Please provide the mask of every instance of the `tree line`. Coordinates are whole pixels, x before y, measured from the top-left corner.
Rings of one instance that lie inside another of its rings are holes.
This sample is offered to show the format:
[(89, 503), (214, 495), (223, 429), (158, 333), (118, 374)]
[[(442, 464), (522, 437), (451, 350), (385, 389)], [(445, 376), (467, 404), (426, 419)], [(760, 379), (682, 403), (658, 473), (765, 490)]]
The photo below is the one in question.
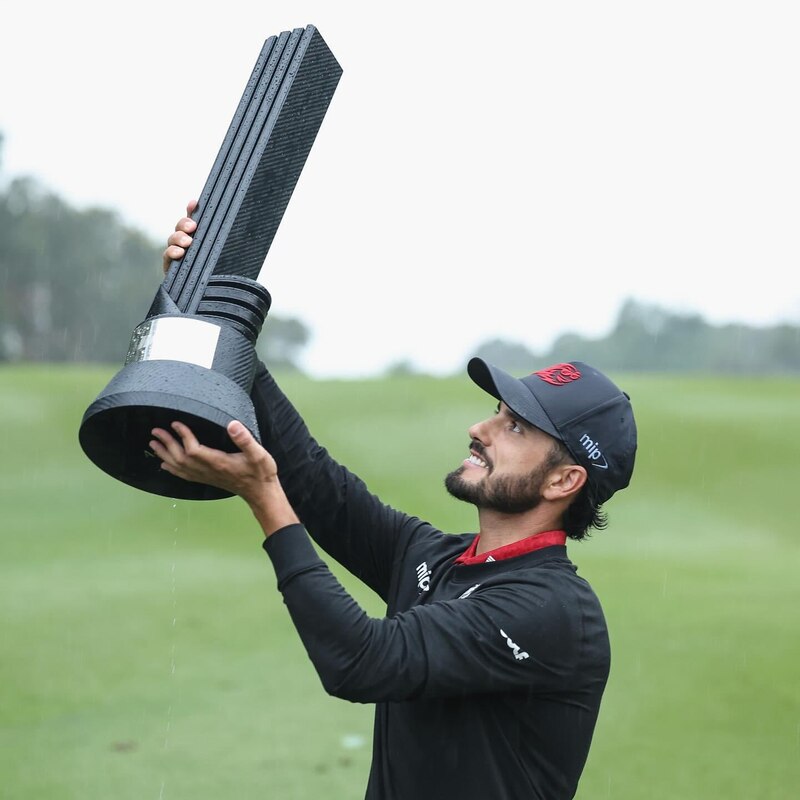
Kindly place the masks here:
[(787, 323), (761, 327), (738, 323), (711, 325), (699, 314), (676, 312), (631, 299), (624, 303), (610, 332), (602, 338), (589, 338), (573, 333), (566, 333), (558, 337), (544, 353), (534, 353), (522, 344), (497, 339), (484, 343), (475, 354), (513, 373), (529, 372), (556, 362), (580, 359), (604, 371), (695, 372), (737, 374), (800, 374), (800, 326)]
[[(77, 209), (28, 176), (3, 181), (0, 134), (0, 361), (121, 363), (125, 359), (130, 335), (146, 314), (162, 276), (160, 270), (162, 244), (156, 244), (140, 232), (125, 225), (114, 211), (101, 208)], [(561, 360), (581, 359), (607, 371), (692, 371), (759, 374), (795, 374), (800, 372), (800, 326), (786, 323), (762, 328), (743, 324), (711, 325), (698, 314), (674, 312), (630, 299), (624, 304), (611, 331), (605, 337), (593, 339), (569, 332), (558, 337), (546, 352), (535, 353), (523, 344), (497, 339), (486, 342), (474, 353), (518, 375)], [(295, 368), (311, 334), (302, 320), (269, 315), (258, 344), (259, 354), (275, 368)], [(404, 362), (389, 369), (392, 374), (415, 372), (413, 364)]]
[[(145, 317), (161, 280), (161, 255), (164, 245), (155, 243), (142, 233), (124, 224), (116, 212), (103, 208), (77, 209), (32, 178), (22, 176), (6, 181), (0, 168), (0, 361), (123, 363), (131, 333)], [(277, 367), (296, 367), (298, 356), (310, 338), (309, 330), (300, 320), (269, 315), (265, 328), (270, 334), (259, 338), (259, 353)]]

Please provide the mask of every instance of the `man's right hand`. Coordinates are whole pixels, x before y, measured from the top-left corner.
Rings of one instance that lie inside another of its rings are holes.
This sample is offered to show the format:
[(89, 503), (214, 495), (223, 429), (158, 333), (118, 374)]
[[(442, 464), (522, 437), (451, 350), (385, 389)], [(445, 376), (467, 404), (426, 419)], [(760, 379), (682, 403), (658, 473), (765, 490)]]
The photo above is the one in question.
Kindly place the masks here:
[(197, 200), (191, 200), (187, 205), (186, 209), (187, 215), (179, 220), (175, 227), (175, 231), (170, 235), (167, 241), (168, 245), (163, 254), (162, 262), (164, 274), (166, 274), (173, 260), (180, 260), (185, 254), (187, 249), (193, 241), (191, 235), (197, 227), (197, 223), (191, 219), (191, 215), (197, 207)]

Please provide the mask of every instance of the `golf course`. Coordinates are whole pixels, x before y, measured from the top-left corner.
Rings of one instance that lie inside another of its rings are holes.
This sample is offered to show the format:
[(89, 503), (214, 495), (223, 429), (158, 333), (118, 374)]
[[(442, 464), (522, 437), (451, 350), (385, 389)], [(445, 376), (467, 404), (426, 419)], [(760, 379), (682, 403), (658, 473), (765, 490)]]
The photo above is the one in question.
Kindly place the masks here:
[[(0, 471), (0, 797), (10, 800), (264, 800), (354, 800), (363, 797), (370, 762), (372, 709), (325, 695), (283, 605), (258, 527), (239, 498), (196, 503), (151, 495), (122, 484), (97, 469), (80, 450), (77, 435), (82, 413), (119, 367), (20, 366), (0, 367), (0, 410), (3, 422)], [(800, 378), (630, 374), (612, 376), (631, 396), (639, 427), (639, 451), (632, 485), (608, 502), (609, 526), (568, 551), (602, 601), (612, 640), (612, 667), (591, 752), (576, 796), (582, 800), (788, 800), (800, 796), (800, 525), (793, 492), (800, 489)], [(449, 378), (407, 376), (366, 380), (318, 381), (292, 374), (279, 380), (321, 442), (388, 503), (455, 533), (475, 530), (475, 510), (447, 496), (441, 481), (467, 454), (469, 425), (493, 412), (494, 403), (464, 376)], [(370, 614), (384, 614), (380, 600), (334, 563), (334, 572)]]

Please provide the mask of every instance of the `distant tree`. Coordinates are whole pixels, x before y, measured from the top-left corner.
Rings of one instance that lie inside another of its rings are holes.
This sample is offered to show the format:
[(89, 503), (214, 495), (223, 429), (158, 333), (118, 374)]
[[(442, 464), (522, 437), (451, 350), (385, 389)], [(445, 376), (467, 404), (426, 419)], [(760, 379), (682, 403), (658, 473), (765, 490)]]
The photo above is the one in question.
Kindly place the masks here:
[(544, 366), (541, 362), (541, 358), (537, 356), (523, 344), (499, 339), (492, 339), (479, 346), (474, 355), (513, 374), (527, 374), (539, 367)]
[[(160, 269), (162, 245), (155, 244), (142, 233), (123, 224), (115, 211), (99, 208), (77, 210), (28, 176), (0, 182), (0, 361), (76, 361), (122, 363), (132, 331), (146, 315), (162, 277)], [(276, 367), (292, 367), (309, 339), (309, 330), (298, 320), (270, 316), (259, 340), (259, 350)]]
[(795, 374), (800, 372), (800, 327), (786, 324), (760, 328), (737, 323), (719, 326), (710, 325), (699, 314), (669, 311), (659, 306), (628, 300), (622, 306), (612, 330), (605, 337), (593, 339), (571, 332), (560, 335), (546, 353), (537, 356), (518, 343), (492, 340), (483, 345), (474, 353), (516, 375), (535, 368), (528, 364), (542, 365), (565, 360), (581, 360), (607, 371), (694, 372), (760, 374)]
[(16, 178), (0, 191), (0, 360), (67, 361), (118, 361), (124, 357), (130, 332), (146, 313), (158, 282), (159, 250), (139, 232), (123, 226), (115, 213), (102, 209), (76, 210), (30, 178)]
[(288, 370), (299, 371), (298, 363), (300, 354), (310, 340), (310, 331), (301, 321), (295, 318), (285, 318), (269, 314), (257, 342), (257, 351), (260, 357), (274, 370)]
[(423, 374), (410, 359), (400, 359), (393, 362), (385, 369), (383, 374), (387, 377), (405, 377)]

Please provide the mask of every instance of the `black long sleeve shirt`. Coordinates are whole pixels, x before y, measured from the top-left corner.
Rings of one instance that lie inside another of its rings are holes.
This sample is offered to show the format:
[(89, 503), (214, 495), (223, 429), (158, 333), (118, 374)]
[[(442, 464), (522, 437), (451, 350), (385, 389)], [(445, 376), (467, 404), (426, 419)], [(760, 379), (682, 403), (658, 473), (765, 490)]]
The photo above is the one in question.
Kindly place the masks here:
[[(455, 564), (476, 534), (446, 535), (426, 522), (385, 505), (313, 440), (301, 418), (262, 366), (256, 377), (253, 395), (264, 444), (277, 461), (283, 487), (303, 524), (282, 529), (265, 541), (286, 606), (327, 692), (351, 701), (376, 703), (372, 766), (366, 796), (368, 800), (416, 800), (420, 798), (542, 798), (548, 800), (573, 797), (588, 751), (609, 669), (609, 642), (600, 604), (587, 582), (578, 576), (563, 546), (551, 546), (508, 559), (476, 564)], [(387, 604), (386, 618), (370, 618), (349, 596), (311, 546), (305, 531), (328, 553), (374, 590)]]

